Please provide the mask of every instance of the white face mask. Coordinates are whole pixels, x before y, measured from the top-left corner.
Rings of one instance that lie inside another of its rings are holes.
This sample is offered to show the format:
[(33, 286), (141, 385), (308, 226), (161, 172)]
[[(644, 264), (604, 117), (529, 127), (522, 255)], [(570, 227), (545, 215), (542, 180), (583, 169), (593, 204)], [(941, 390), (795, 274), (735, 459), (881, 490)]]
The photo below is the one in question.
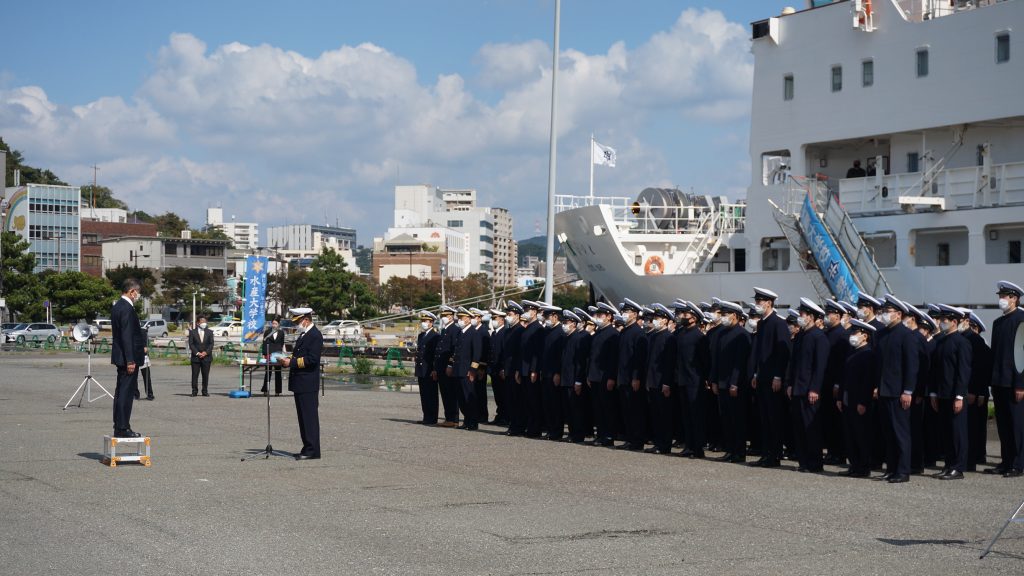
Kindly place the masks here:
[(945, 333), (951, 330), (954, 326), (953, 322), (946, 320), (941, 320), (940, 323), (940, 330)]
[(508, 316), (505, 318), (505, 322), (507, 326), (511, 326), (517, 323), (518, 323), (518, 317), (512, 316)]
[(1010, 305), (1008, 298), (1000, 298), (998, 301), (998, 306), (1001, 311), (1005, 311), (1009, 309)]
[(717, 311), (712, 313), (712, 324), (724, 324), (723, 320), (723, 316), (718, 312)]
[(535, 310), (529, 310), (527, 311), (526, 312), (526, 317), (528, 322), (531, 322), (535, 320), (537, 316), (537, 311)]
[(489, 323), (489, 327), (491, 330), (495, 330), (499, 329), (502, 325), (502, 322), (498, 320), (494, 319), (492, 319)]
[(427, 331), (430, 327), (430, 326), (427, 321), (422, 321), (420, 324), (421, 331)]
[(967, 322), (963, 322), (958, 324), (957, 329), (960, 332), (965, 332), (969, 329), (969, 325)]
[(757, 303), (755, 303), (754, 310), (760, 315), (764, 315), (766, 308), (763, 304)]
[(594, 322), (596, 327), (602, 327), (606, 325), (607, 323), (606, 319), (602, 316), (599, 316), (594, 318)]
[(667, 324), (667, 320), (663, 318), (655, 318), (653, 321), (653, 325), (656, 330), (660, 330), (665, 328)]
[(917, 328), (912, 324), (911, 319), (907, 318), (909, 319), (905, 319), (902, 323), (908, 328), (913, 330)]
[(732, 316), (728, 315), (720, 315), (718, 318), (720, 325), (724, 327), (730, 327), (733, 325), (733, 321)]
[(205, 322), (199, 324), (199, 328), (204, 330), (207, 328), (208, 324)]
[(462, 328), (466, 328), (468, 324), (465, 318), (460, 318), (458, 321), (458, 326)]
[(854, 334), (849, 336), (849, 342), (852, 347), (856, 348), (860, 346), (862, 342), (862, 335)]
[(474, 317), (471, 321), (471, 326), (476, 327), (479, 325), (479, 319), (478, 319)]
[(544, 323), (545, 327), (550, 328), (555, 327), (557, 324), (556, 320), (552, 318), (547, 318), (549, 319), (545, 319)]
[(878, 316), (879, 321), (884, 325), (889, 326), (891, 319), (891, 314), (888, 312), (884, 312)]
[(857, 318), (862, 321), (866, 319), (868, 315), (866, 309), (860, 308), (857, 311)]
[(808, 327), (811, 323), (810, 319), (805, 316), (799, 316), (797, 319), (798, 326), (803, 329)]
[(750, 332), (754, 332), (756, 329), (758, 324), (757, 320), (752, 319), (748, 319), (746, 323), (746, 327)]
[(567, 324), (562, 324), (562, 329), (565, 334), (570, 334), (574, 329)]
[(442, 327), (446, 327), (451, 324), (452, 320), (450, 316), (442, 316), (441, 319), (441, 323)]

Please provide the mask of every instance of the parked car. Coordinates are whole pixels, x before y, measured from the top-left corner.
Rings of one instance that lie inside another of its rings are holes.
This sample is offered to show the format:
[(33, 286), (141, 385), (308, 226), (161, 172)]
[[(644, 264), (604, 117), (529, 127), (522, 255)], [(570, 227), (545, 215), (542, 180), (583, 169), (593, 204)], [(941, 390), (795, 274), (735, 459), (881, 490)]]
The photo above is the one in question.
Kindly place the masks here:
[(325, 338), (338, 339), (343, 339), (358, 338), (362, 336), (362, 327), (359, 322), (352, 320), (333, 320), (321, 329), (321, 332)]
[(0, 329), (0, 333), (5, 334), (9, 331), (18, 328), (19, 326), (23, 327), (27, 327), (27, 324), (23, 323), (11, 322), (13, 323), (3, 323)]
[(231, 337), (241, 337), (243, 325), (240, 320), (226, 319), (211, 328), (215, 336), (224, 338)]
[(151, 338), (156, 337), (168, 337), (168, 326), (166, 321), (162, 319), (151, 319), (149, 320), (140, 322), (142, 328), (147, 334), (147, 336)]
[(40, 341), (54, 342), (61, 337), (61, 332), (55, 325), (46, 323), (30, 323), (22, 325), (24, 328), (17, 328), (7, 332), (4, 336), (6, 342), (15, 342), (20, 338), (27, 342)]
[(92, 323), (101, 331), (112, 331), (111, 319), (107, 318), (98, 318)]

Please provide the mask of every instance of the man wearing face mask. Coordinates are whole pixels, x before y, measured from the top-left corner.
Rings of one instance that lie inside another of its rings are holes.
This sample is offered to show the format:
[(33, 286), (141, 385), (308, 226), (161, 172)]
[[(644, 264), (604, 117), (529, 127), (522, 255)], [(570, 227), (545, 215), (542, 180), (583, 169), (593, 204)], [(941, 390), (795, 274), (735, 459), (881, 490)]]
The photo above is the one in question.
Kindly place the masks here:
[(583, 443), (587, 437), (594, 434), (593, 392), (587, 379), (588, 373), (590, 350), (593, 334), (594, 319), (584, 310), (578, 307), (563, 314), (563, 325), (567, 333), (566, 350), (563, 356), (562, 371), (563, 387), (568, 387), (569, 405), (568, 419), (570, 441), (577, 444)]
[[(931, 334), (937, 327), (929, 316), (913, 305), (907, 304), (909, 312), (903, 319), (904, 325), (913, 332), (918, 345), (919, 365), (918, 376), (910, 411), (911, 451), (911, 474), (923, 474), (927, 450), (928, 434), (934, 435), (937, 428), (933, 425), (929, 429), (925, 424), (927, 411), (924, 406), (924, 400), (932, 384), (932, 355), (936, 344)], [(935, 459), (931, 459), (929, 464), (933, 464)]]
[(828, 338), (817, 325), (817, 321), (825, 316), (825, 311), (808, 298), (801, 298), (798, 310), (800, 314), (798, 321), (801, 331), (794, 343), (786, 377), (787, 395), (792, 401), (790, 405), (796, 452), (799, 464), (798, 471), (815, 473), (822, 472), (822, 435), (819, 415), (829, 352)]
[(826, 300), (823, 307), (826, 314), (824, 318), (825, 327), (824, 331), (829, 347), (829, 353), (819, 412), (825, 445), (828, 455), (824, 462), (831, 465), (842, 465), (845, 461), (843, 422), (836, 402), (840, 399), (837, 394), (846, 360), (850, 350), (848, 330), (843, 326), (843, 318), (846, 311), (842, 304), (834, 300)]
[(762, 457), (751, 466), (771, 468), (779, 466), (782, 458), (783, 428), (787, 420), (783, 383), (790, 357), (792, 345), (786, 322), (775, 312), (775, 305), (778, 295), (770, 290), (754, 287), (754, 303), (762, 316), (756, 333), (753, 337), (750, 362), (753, 373), (750, 384), (756, 395), (760, 419)]
[(541, 304), (528, 300), (522, 300), (521, 304), (524, 310), (523, 321), (523, 330), (521, 334), (521, 351), (522, 361), (520, 371), (520, 378), (525, 397), (525, 436), (532, 438), (540, 438), (544, 424), (540, 371), (543, 353), (544, 340), (546, 335), (542, 325), (542, 321), (538, 320), (538, 314), (541, 308)]
[(320, 364), (323, 345), (323, 336), (312, 321), (312, 309), (307, 307), (290, 309), (292, 320), (297, 326), (299, 334), (290, 357), (280, 358), (282, 366), (289, 368), (289, 391), (293, 392), (302, 446), (300, 452), (294, 456), (296, 460), (321, 459), (318, 407), (320, 380)]
[[(876, 397), (873, 401), (874, 407), (871, 411), (872, 419), (872, 468), (880, 469), (886, 459), (886, 452), (884, 426), (884, 413)], [(882, 305), (881, 301), (866, 293), (860, 292), (856, 301), (856, 318), (870, 324), (876, 328), (873, 345), (877, 349), (877, 344), (883, 331), (887, 327), (876, 316)]]
[(593, 399), (596, 429), (595, 445), (608, 447), (613, 446), (615, 435), (619, 432), (616, 428), (618, 403), (616, 389), (619, 332), (613, 327), (613, 318), (619, 311), (606, 302), (599, 302), (593, 316), (597, 327), (590, 345), (586, 376), (593, 394)]
[(119, 438), (138, 438), (140, 434), (131, 430), (130, 421), (135, 391), (138, 389), (139, 368), (144, 364), (146, 339), (142, 332), (139, 320), (134, 307), (135, 301), (140, 297), (141, 285), (137, 280), (130, 278), (122, 283), (122, 295), (113, 305), (111, 312), (112, 342), (111, 353), (111, 363), (117, 367), (117, 381), (113, 401), (113, 436)]
[(719, 335), (715, 342), (716, 349), (713, 353), (718, 358), (715, 364), (715, 372), (711, 373), (712, 391), (717, 397), (721, 416), (721, 431), (723, 448), (726, 454), (716, 460), (733, 463), (743, 463), (746, 459), (746, 407), (748, 391), (747, 384), (750, 380), (748, 364), (752, 359), (751, 352), (750, 335), (742, 328), (743, 308), (737, 304), (725, 301), (719, 301), (720, 319)]
[(880, 376), (880, 366), (877, 353), (869, 343), (875, 332), (875, 327), (861, 320), (851, 319), (848, 339), (851, 349), (842, 371), (839, 390), (837, 394), (837, 405), (843, 416), (846, 452), (849, 460), (849, 469), (844, 475), (857, 478), (866, 478), (870, 476), (871, 468), (871, 437), (872, 433), (871, 418), (872, 401)]
[(444, 422), (440, 423), (440, 427), (454, 428), (459, 425), (459, 410), (458, 405), (461, 392), (458, 386), (452, 362), (462, 334), (462, 329), (454, 322), (455, 309), (442, 304), (439, 313), (441, 324), (441, 331), (435, 358), (435, 369), (438, 373), (441, 401), (443, 408)]
[(674, 377), (677, 401), (680, 406), (685, 448), (679, 456), (698, 459), (705, 458), (704, 447), (705, 438), (704, 429), (703, 388), (707, 378), (710, 361), (704, 335), (697, 320), (703, 313), (690, 301), (678, 300), (672, 304), (676, 314), (676, 328), (673, 336), (675, 348), (675, 372)]
[(972, 364), (971, 379), (967, 396), (968, 426), (968, 460), (966, 471), (977, 472), (977, 465), (986, 462), (986, 456), (989, 384), (992, 371), (991, 351), (981, 334), (986, 330), (986, 326), (974, 312), (969, 312), (967, 320), (969, 328), (964, 334), (972, 348)]
[(214, 334), (207, 326), (207, 321), (205, 317), (201, 316), (197, 318), (198, 324), (194, 330), (190, 331), (188, 341), (191, 357), (192, 376), (191, 385), (191, 396), (197, 396), (199, 375), (202, 374), (202, 396), (208, 396), (209, 373), (212, 361), (214, 346)]
[(919, 345), (913, 333), (902, 322), (904, 315), (908, 313), (907, 305), (891, 294), (886, 294), (878, 320), (887, 326), (878, 334), (877, 345), (881, 362), (881, 375), (878, 394), (886, 453), (886, 474), (882, 477), (891, 483), (909, 482), (911, 449), (910, 410), (917, 383), (919, 367)]
[[(274, 318), (269, 329), (265, 334), (262, 346), (262, 355), (269, 360), (269, 358), (272, 354), (282, 352), (284, 344), (284, 334), (280, 329), (279, 318)], [(273, 372), (275, 384), (275, 396), (281, 396), (283, 384), (281, 367), (278, 363), (273, 365), (268, 365), (266, 378), (261, 392), (265, 394), (269, 393), (268, 388), (269, 376)]]
[(482, 356), (481, 341), (477, 338), (471, 320), (473, 314), (461, 306), (456, 313), (457, 320), (456, 324), (461, 333), (452, 360), (453, 377), (455, 381), (455, 388), (460, 394), (458, 398), (458, 405), (462, 413), (463, 421), (458, 429), (473, 431), (478, 429), (478, 421), (479, 407), (476, 396), (476, 383), (479, 363)]
[(675, 401), (675, 393), (676, 347), (672, 332), (668, 330), (668, 324), (673, 313), (661, 303), (651, 304), (651, 330), (648, 336), (648, 347), (649, 351), (646, 380), (647, 392), (650, 403), (650, 411), (653, 421), (651, 426), (653, 446), (644, 451), (651, 453), (666, 455), (671, 454), (673, 430), (673, 405)]
[(622, 313), (625, 322), (619, 338), (617, 380), (616, 385), (624, 418), (626, 442), (617, 448), (634, 451), (643, 450), (647, 434), (646, 421), (647, 407), (646, 389), (643, 381), (646, 376), (648, 356), (648, 344), (647, 337), (643, 330), (637, 323), (637, 318), (643, 307), (627, 297), (623, 302)]
[(1024, 311), (1020, 307), (1020, 298), (1024, 293), (1020, 286), (1008, 281), (1000, 281), (997, 285), (998, 305), (1002, 315), (994, 321), (991, 336), (992, 367), (991, 386), (1000, 443), (1000, 464), (984, 473), (999, 474), (1010, 478), (1024, 476), (1024, 374), (1015, 366), (1014, 347), (1022, 345), (1015, 338), (1020, 325), (1024, 322)]
[(472, 367), (476, 372), (474, 380), (475, 395), (478, 408), (477, 413), (478, 422), (487, 423), (489, 418), (487, 391), (488, 364), (490, 357), (491, 338), (488, 327), (489, 319), (482, 310), (471, 307), (470, 311), (472, 315), (470, 319), (471, 331), (474, 335), (474, 345), (479, 352), (479, 360), (476, 366)]
[(520, 372), (522, 365), (522, 356), (521, 347), (523, 327), (521, 321), (521, 317), (525, 311), (519, 303), (509, 300), (505, 307), (507, 331), (504, 338), (502, 366), (502, 375), (505, 385), (508, 410), (507, 414), (509, 427), (506, 434), (510, 436), (520, 436), (525, 434), (526, 428), (526, 400), (525, 389)]
[(711, 391), (711, 375), (716, 373), (716, 359), (717, 351), (714, 340), (719, 319), (711, 311), (718, 305), (706, 302), (700, 302), (698, 306), (703, 314), (697, 319), (705, 338), (699, 343), (708, 362), (706, 379), (701, 392), (704, 415), (705, 448), (718, 452), (721, 448), (721, 426), (718, 399)]
[(504, 375), (505, 338), (508, 331), (506, 327), (506, 312), (491, 308), (490, 313), (491, 319), (489, 323), (490, 332), (489, 337), (490, 347), (489, 345), (488, 367), (495, 404), (495, 419), (488, 423), (494, 425), (508, 427), (508, 408), (506, 402), (506, 389)]
[(541, 402), (546, 439), (559, 442), (563, 437), (568, 397), (562, 387), (561, 374), (563, 354), (565, 347), (566, 335), (561, 324), (562, 308), (545, 304), (542, 308), (544, 320), (544, 336), (540, 368)]
[(940, 418), (942, 444), (945, 457), (944, 470), (936, 477), (941, 480), (963, 479), (967, 461), (967, 414), (965, 402), (971, 374), (971, 357), (970, 344), (958, 331), (958, 323), (962, 316), (959, 310), (944, 304), (938, 304), (941, 335), (936, 338), (936, 344), (931, 359), (931, 370), (932, 378), (929, 393), (931, 408)]
[(437, 424), (439, 404), (438, 373), (435, 366), (437, 346), (440, 336), (434, 328), (434, 323), (437, 317), (431, 312), (425, 310), (420, 313), (420, 332), (417, 338), (417, 344), (414, 373), (417, 378), (423, 417), (420, 423), (425, 425), (432, 426)]

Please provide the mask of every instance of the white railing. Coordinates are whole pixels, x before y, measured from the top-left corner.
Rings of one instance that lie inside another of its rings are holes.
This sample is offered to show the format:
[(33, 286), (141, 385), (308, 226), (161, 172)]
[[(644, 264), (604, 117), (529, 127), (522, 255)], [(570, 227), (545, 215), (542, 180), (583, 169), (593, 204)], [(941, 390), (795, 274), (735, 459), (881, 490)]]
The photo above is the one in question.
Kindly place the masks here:
[[(941, 170), (925, 180), (920, 173), (904, 173), (878, 177), (872, 176), (839, 180), (838, 195), (845, 209), (851, 213), (898, 211), (902, 209), (898, 202), (899, 196), (921, 196), (944, 199), (947, 210), (967, 208), (976, 208), (1024, 203), (1024, 162), (992, 165), (987, 173), (985, 167), (979, 166)], [(930, 185), (921, 186), (922, 181), (930, 181)]]
[(681, 205), (657, 205), (649, 204), (635, 205), (634, 198), (624, 197), (600, 197), (556, 195), (555, 208), (556, 213), (589, 206), (607, 206), (611, 213), (613, 223), (619, 231), (630, 234), (701, 234), (710, 218), (715, 223), (711, 231), (716, 235), (738, 232), (744, 230), (746, 205), (731, 203), (720, 204), (716, 206)]
[(905, 19), (914, 22), (920, 22), (950, 15), (964, 11), (992, 5), (1009, 0), (952, 0), (897, 0), (898, 5), (902, 11)]

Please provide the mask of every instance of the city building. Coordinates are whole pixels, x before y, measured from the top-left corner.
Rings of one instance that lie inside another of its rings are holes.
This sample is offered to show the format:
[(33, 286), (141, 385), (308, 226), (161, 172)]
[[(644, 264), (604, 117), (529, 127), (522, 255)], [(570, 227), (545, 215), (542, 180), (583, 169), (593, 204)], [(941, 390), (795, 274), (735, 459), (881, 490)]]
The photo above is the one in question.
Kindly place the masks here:
[(447, 228), (406, 228), (402, 233), (387, 240), (380, 238), (374, 238), (373, 261), (371, 276), (377, 284), (384, 284), (394, 277), (404, 278), (411, 277), (427, 280), (438, 278), (444, 273), (447, 278), (460, 279), (465, 276), (465, 238), (463, 234)]
[(6, 188), (6, 201), (7, 211), (3, 221), (3, 230), (15, 232), (30, 242), (29, 251), (35, 255), (35, 273), (47, 270), (62, 271), (80, 271), (81, 266), (80, 257), (81, 234), (80, 187), (31, 184)]
[(352, 228), (325, 225), (295, 224), (267, 228), (267, 239), (266, 246), (290, 263), (302, 267), (308, 267), (313, 259), (326, 248), (340, 254), (344, 260), (349, 271), (359, 273), (353, 251), (356, 246), (356, 230)]
[(206, 270), (223, 279), (227, 276), (227, 251), (231, 242), (227, 240), (199, 239), (192, 239), (190, 232), (185, 230), (180, 237), (123, 236), (98, 240), (101, 245), (105, 270), (126, 264), (134, 267), (151, 269), (161, 272), (167, 269), (177, 267)]
[(232, 241), (235, 248), (242, 250), (249, 250), (258, 247), (259, 243), (259, 227), (258, 223), (250, 223), (236, 222), (233, 214), (230, 222), (225, 222), (223, 216), (223, 210), (221, 207), (207, 208), (207, 213), (206, 224), (208, 229), (215, 228), (222, 230)]
[[(151, 223), (131, 223), (118, 220), (94, 220), (82, 218), (81, 223), (81, 271), (96, 277), (103, 277), (108, 267), (104, 262), (102, 240), (131, 236), (155, 238), (158, 234), (156, 225)], [(83, 209), (83, 215), (85, 214), (87, 209)]]

